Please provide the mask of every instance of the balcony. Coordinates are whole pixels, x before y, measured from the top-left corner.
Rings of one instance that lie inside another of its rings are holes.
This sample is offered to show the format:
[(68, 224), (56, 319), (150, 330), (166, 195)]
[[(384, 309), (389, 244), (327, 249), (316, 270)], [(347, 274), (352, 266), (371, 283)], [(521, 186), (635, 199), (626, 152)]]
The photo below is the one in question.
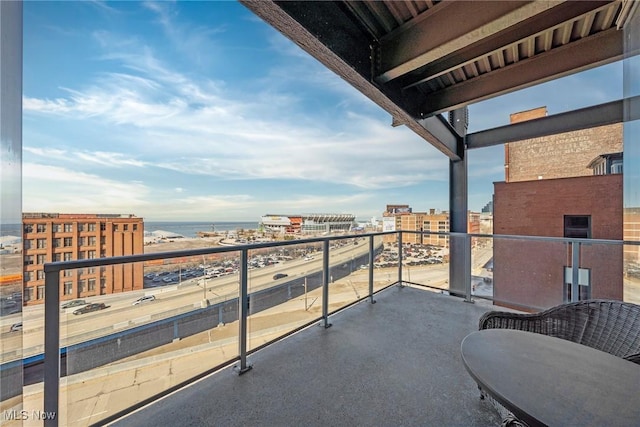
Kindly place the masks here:
[[(24, 314), (23, 348), (25, 388), (22, 407), (30, 414), (58, 413), (47, 425), (98, 425), (110, 422), (126, 425), (145, 425), (160, 417), (209, 425), (228, 424), (326, 424), (342, 420), (369, 425), (385, 419), (392, 424), (417, 425), (494, 425), (500, 421), (489, 405), (479, 400), (477, 389), (460, 362), (459, 348), (462, 338), (476, 329), (479, 317), (496, 303), (530, 312), (580, 298), (608, 298), (639, 302), (637, 266), (623, 263), (623, 251), (635, 251), (639, 243), (606, 240), (416, 232), (386, 232), (158, 253), (46, 264), (44, 320), (33, 306)], [(61, 309), (60, 298), (69, 269), (79, 272), (87, 268), (101, 269), (115, 278), (122, 272), (144, 271), (144, 289), (85, 298), (84, 303), (99, 303), (94, 312), (86, 305)], [(451, 251), (463, 251), (463, 281), (455, 282), (448, 260)], [(13, 361), (5, 352), (3, 365), (7, 370)]]

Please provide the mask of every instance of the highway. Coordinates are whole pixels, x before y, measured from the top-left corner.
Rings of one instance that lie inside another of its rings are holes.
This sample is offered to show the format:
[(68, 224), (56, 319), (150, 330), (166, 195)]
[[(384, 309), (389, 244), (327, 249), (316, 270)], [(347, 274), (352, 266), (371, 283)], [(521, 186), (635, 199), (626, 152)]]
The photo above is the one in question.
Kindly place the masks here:
[[(61, 311), (61, 347), (70, 345), (198, 309), (204, 306), (205, 293), (209, 305), (237, 298), (239, 293), (239, 274), (230, 275), (208, 279), (201, 277), (183, 281), (179, 284), (153, 288), (138, 291), (85, 298), (86, 302), (103, 302), (109, 307), (104, 310), (78, 315), (72, 314), (77, 307)], [(23, 314), (24, 333), (9, 332), (10, 325), (20, 320), (18, 315), (5, 316), (2, 320), (2, 362), (16, 359), (16, 348), (24, 348), (22, 358), (43, 352), (44, 334), (44, 306), (40, 306), (25, 307)], [(313, 254), (313, 260), (297, 259), (261, 268), (248, 271), (249, 294), (299, 278), (301, 284), (305, 276), (322, 271), (322, 252)], [(360, 238), (358, 246), (351, 244), (330, 250), (330, 268), (343, 265), (368, 253), (368, 240)], [(154, 295), (157, 300), (132, 307), (132, 302), (143, 295)], [(286, 273), (288, 277), (273, 281), (273, 276), (277, 273)]]

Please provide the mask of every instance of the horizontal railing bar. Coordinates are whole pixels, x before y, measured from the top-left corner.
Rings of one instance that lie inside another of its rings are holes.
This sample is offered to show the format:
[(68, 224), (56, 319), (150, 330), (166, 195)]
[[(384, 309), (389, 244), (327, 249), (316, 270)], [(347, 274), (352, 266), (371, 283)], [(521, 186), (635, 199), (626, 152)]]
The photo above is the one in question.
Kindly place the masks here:
[(627, 245), (633, 245), (640, 246), (640, 241), (631, 241), (604, 239), (582, 238), (568, 238), (562, 237), (540, 236), (514, 235), (488, 234), (463, 233), (457, 232), (438, 232), (405, 230), (399, 230), (398, 232), (414, 234), (437, 235), (459, 237), (463, 237), (467, 236), (479, 238), (505, 239), (518, 240), (546, 241), (555, 242), (598, 244)]
[(371, 233), (356, 234), (345, 236), (337, 236), (323, 237), (277, 242), (270, 242), (231, 246), (220, 246), (204, 248), (141, 254), (85, 259), (81, 260), (61, 261), (46, 263), (44, 265), (44, 272), (55, 272), (67, 269), (82, 268), (148, 261), (215, 254), (221, 253), (240, 252), (245, 249), (250, 250), (317, 243), (321, 243), (325, 241), (343, 240), (363, 237), (388, 235), (398, 233), (394, 231), (389, 232)]
[(520, 240), (594, 244), (621, 245), (633, 245), (640, 246), (640, 241), (632, 241), (601, 239), (566, 238), (543, 236), (484, 234), (449, 232), (439, 232), (404, 230), (358, 234), (343, 236), (332, 236), (277, 242), (270, 242), (232, 246), (218, 246), (214, 247), (143, 254), (53, 262), (44, 264), (44, 273), (76, 268), (82, 268), (148, 261), (215, 254), (222, 253), (239, 252), (244, 249), (251, 250), (316, 243), (327, 241), (333, 241), (364, 237), (391, 235), (399, 233), (404, 233), (430, 235), (439, 235), (453, 237), (463, 237), (467, 236), (481, 238)]

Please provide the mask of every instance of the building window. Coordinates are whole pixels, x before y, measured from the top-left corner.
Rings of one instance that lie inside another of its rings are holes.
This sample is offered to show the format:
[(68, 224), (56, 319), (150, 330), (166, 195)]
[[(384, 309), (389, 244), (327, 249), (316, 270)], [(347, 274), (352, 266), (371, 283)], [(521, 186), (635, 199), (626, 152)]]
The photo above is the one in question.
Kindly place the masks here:
[(105, 236), (101, 236), (100, 241), (100, 242), (103, 246), (106, 242), (106, 240)]
[(102, 250), (101, 249), (100, 256), (102, 258), (106, 257), (106, 251)]
[(124, 224), (123, 226), (123, 230), (126, 231), (128, 231), (128, 224)]
[(84, 231), (85, 227), (85, 224), (81, 223), (80, 222), (77, 226), (79, 232)]
[(93, 279), (88, 279), (88, 291), (94, 291), (95, 289), (96, 279), (91, 278)]
[(96, 226), (95, 223), (89, 223), (88, 226), (88, 231), (94, 231), (96, 230)]
[(118, 231), (119, 229), (118, 224), (113, 224), (113, 231)]
[(137, 231), (138, 227), (138, 226), (137, 224), (133, 224), (133, 231)]
[(33, 298), (33, 288), (31, 287), (25, 287), (23, 290), (23, 297), (24, 301), (31, 301)]
[(46, 288), (42, 285), (37, 287), (37, 299), (39, 300), (44, 299), (45, 289)]
[(95, 274), (95, 267), (90, 267), (87, 269), (87, 273), (90, 274)]
[(102, 277), (100, 279), (100, 285), (101, 289), (106, 289), (106, 278)]
[(33, 276), (33, 271), (27, 271), (23, 273), (23, 275), (24, 281), (28, 282), (33, 280), (34, 274)]
[(72, 259), (72, 253), (70, 252), (65, 252), (63, 257), (64, 261), (71, 261)]
[(73, 286), (72, 287), (73, 283), (70, 281), (66, 281), (68, 282), (64, 282), (64, 295), (71, 295)]
[(576, 216), (564, 215), (564, 238), (591, 238), (591, 215), (586, 215)]
[(46, 224), (37, 224), (37, 232), (40, 233), (45, 233), (46, 231)]
[(62, 238), (54, 238), (53, 241), (53, 246), (54, 248), (61, 247)]
[(80, 293), (85, 292), (86, 282), (86, 280), (82, 279), (78, 281), (78, 292)]
[(58, 262), (62, 261), (62, 254), (60, 253), (55, 253), (54, 252), (53, 257), (54, 262)]
[(72, 232), (73, 230), (73, 225), (69, 223), (65, 223), (64, 226), (64, 232)]
[(25, 224), (24, 227), (24, 233), (32, 233), (33, 231), (33, 224)]
[(43, 249), (47, 248), (47, 240), (45, 239), (37, 239), (36, 244), (37, 242), (37, 248), (39, 249)]
[(44, 254), (38, 254), (37, 257), (37, 264), (44, 264), (46, 261), (46, 255)]
[(60, 224), (52, 224), (52, 230), (55, 234), (55, 232), (60, 232)]
[(25, 255), (24, 258), (24, 265), (33, 265), (34, 263), (34, 256), (32, 255)]
[(23, 247), (25, 250), (32, 249), (33, 247), (33, 240), (31, 239), (26, 239), (25, 241), (24, 239)]
[(37, 270), (37, 280), (44, 280), (45, 278), (45, 274), (43, 270)]
[(87, 253), (88, 259), (92, 259), (96, 258), (96, 251), (94, 250), (88, 250)]
[(73, 270), (70, 270), (66, 269), (68, 270), (63, 270), (63, 276), (66, 277), (71, 277), (73, 274)]
[(65, 237), (64, 240), (64, 245), (65, 247), (69, 247), (73, 245), (73, 238), (69, 237)]
[(78, 240), (78, 246), (86, 246), (86, 237), (79, 237)]
[(81, 260), (86, 258), (86, 252), (84, 251), (79, 251), (78, 254), (78, 259)]
[(88, 246), (96, 246), (96, 237), (94, 236), (90, 236), (88, 239)]
[(100, 230), (102, 231), (106, 231), (106, 224), (104, 223), (100, 223)]

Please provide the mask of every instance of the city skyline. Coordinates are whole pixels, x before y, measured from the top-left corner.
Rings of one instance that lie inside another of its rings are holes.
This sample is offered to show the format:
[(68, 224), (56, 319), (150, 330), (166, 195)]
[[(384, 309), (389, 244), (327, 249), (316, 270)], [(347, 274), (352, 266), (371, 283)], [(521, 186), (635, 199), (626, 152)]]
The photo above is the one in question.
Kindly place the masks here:
[[(405, 127), (393, 127), (388, 114), (239, 4), (234, 2), (68, 2), (25, 2), (24, 9), (23, 130), (23, 212), (131, 213), (150, 221), (258, 221), (261, 215), (275, 212), (298, 213), (325, 212), (352, 213), (358, 218), (379, 217), (387, 204), (410, 204), (415, 211), (448, 210), (448, 159)], [(617, 63), (470, 106), (470, 132), (508, 124), (510, 113), (546, 106), (552, 114), (622, 98), (622, 65)], [(469, 152), (469, 210), (478, 211), (491, 200), (494, 181), (504, 181), (503, 147), (494, 147)]]

